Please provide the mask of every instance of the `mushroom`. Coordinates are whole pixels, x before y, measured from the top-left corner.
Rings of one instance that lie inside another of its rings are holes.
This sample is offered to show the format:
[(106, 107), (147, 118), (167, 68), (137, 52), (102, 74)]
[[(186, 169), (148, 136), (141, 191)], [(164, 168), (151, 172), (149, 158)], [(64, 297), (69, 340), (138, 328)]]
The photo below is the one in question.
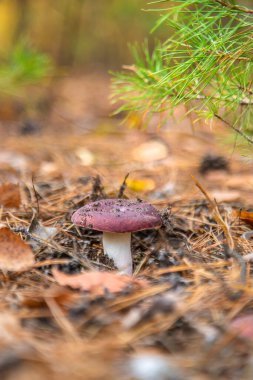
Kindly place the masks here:
[(103, 232), (103, 243), (104, 251), (109, 257), (113, 259), (115, 264), (121, 273), (131, 275), (132, 271), (131, 240), (131, 233), (147, 229), (151, 229), (160, 227), (162, 223), (161, 217), (158, 211), (151, 205), (145, 202), (138, 200), (114, 199), (105, 199), (90, 203), (74, 212), (71, 219), (74, 224)]

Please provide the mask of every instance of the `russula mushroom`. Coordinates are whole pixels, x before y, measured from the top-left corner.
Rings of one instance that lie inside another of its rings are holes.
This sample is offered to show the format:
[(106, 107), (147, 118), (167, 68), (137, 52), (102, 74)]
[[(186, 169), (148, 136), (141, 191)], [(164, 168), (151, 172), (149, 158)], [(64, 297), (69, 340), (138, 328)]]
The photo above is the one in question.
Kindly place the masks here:
[(71, 219), (74, 224), (103, 232), (103, 243), (104, 251), (109, 257), (113, 259), (115, 264), (122, 273), (132, 275), (131, 239), (131, 233), (147, 229), (151, 229), (160, 227), (162, 223), (161, 217), (158, 211), (151, 205), (145, 202), (137, 200), (115, 199), (105, 199), (90, 203), (74, 212)]

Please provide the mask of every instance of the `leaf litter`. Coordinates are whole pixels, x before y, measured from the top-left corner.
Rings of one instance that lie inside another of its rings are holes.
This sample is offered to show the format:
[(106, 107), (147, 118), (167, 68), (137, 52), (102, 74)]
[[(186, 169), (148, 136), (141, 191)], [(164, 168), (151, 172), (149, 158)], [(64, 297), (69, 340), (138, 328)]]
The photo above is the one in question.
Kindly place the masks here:
[(3, 272), (12, 271), (17, 272), (27, 270), (31, 268), (34, 264), (34, 256), (31, 247), (18, 236), (7, 227), (0, 227), (0, 268)]
[(112, 293), (116, 293), (121, 291), (125, 288), (130, 285), (144, 286), (147, 285), (147, 282), (132, 278), (128, 276), (120, 275), (113, 272), (107, 272), (91, 271), (84, 273), (72, 275), (68, 275), (54, 268), (52, 271), (53, 276), (57, 283), (64, 286), (69, 286), (74, 289), (79, 289), (84, 291), (88, 291), (92, 294), (97, 295), (102, 295), (107, 292)]
[[(175, 379), (252, 379), (251, 339), (245, 338), (235, 321), (252, 315), (252, 262), (249, 258), (253, 251), (253, 242), (250, 236), (252, 216), (242, 212), (250, 210), (253, 200), (252, 189), (240, 182), (241, 160), (236, 155), (229, 163), (229, 172), (222, 166), (211, 163), (204, 158), (212, 148), (215, 154), (220, 154), (214, 142), (210, 143), (210, 131), (200, 132), (193, 147), (190, 132), (152, 131), (153, 138), (166, 146), (166, 154), (157, 155), (154, 163), (145, 149), (156, 149), (157, 144), (149, 145), (144, 131), (121, 130), (117, 125), (117, 131), (108, 134), (96, 132), (78, 134), (56, 130), (37, 136), (6, 137), (2, 151), (12, 152), (11, 159), (25, 157), (26, 168), (6, 166), (6, 160), (0, 162), (0, 173), (8, 190), (9, 170), (19, 185), (20, 202), (2, 203), (1, 220), (4, 226), (0, 231), (1, 293), (0, 309), (3, 317), (0, 321), (3, 338), (0, 345), (0, 371), (3, 379), (45, 378), (52, 379), (141, 379), (146, 378)], [(122, 197), (141, 198), (150, 202), (162, 212), (163, 226), (158, 230), (143, 231), (133, 234), (132, 245), (135, 274), (133, 278), (117, 275), (113, 262), (102, 253), (101, 233), (72, 225), (70, 220), (73, 212), (90, 201), (118, 196)], [(197, 177), (198, 190), (190, 175)], [(221, 203), (211, 195), (220, 194)], [(246, 168), (242, 174), (244, 179), (249, 176)], [(199, 172), (204, 159), (205, 171)], [(45, 164), (50, 165), (53, 170), (45, 170)], [(188, 152), (197, 147), (194, 155)], [(92, 160), (85, 153), (92, 152)], [(216, 177), (210, 175), (215, 168)]]
[(19, 207), (21, 203), (21, 196), (19, 186), (17, 183), (9, 183), (7, 182), (0, 185), (0, 205), (9, 208), (19, 208)]

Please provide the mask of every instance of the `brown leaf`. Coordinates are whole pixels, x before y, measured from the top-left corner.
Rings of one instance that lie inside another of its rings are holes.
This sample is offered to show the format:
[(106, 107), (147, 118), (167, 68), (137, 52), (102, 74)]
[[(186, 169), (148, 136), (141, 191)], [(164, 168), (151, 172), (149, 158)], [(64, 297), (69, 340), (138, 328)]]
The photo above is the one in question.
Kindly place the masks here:
[(0, 269), (6, 271), (21, 271), (26, 270), (33, 266), (34, 262), (34, 258), (33, 253), (29, 245), (22, 240), (19, 236), (14, 233), (7, 227), (2, 227), (4, 228), (0, 228)]
[(17, 208), (20, 206), (21, 200), (19, 185), (18, 184), (10, 183), (5, 183), (1, 185), (0, 186), (0, 205), (10, 208)]
[(106, 289), (112, 293), (116, 293), (119, 292), (129, 285), (132, 284), (143, 286), (145, 282), (125, 275), (121, 275), (113, 272), (102, 272), (92, 271), (79, 274), (72, 275), (68, 275), (54, 268), (52, 271), (54, 277), (58, 284), (65, 286), (69, 286), (75, 289), (79, 289), (85, 291), (89, 291), (96, 295), (103, 295)]
[[(52, 299), (60, 306), (64, 309), (67, 309), (74, 305), (80, 298), (80, 294), (74, 293), (69, 289), (58, 286), (60, 285), (56, 285), (48, 289), (39, 289), (34, 293), (29, 292), (28, 294), (24, 293), (21, 301), (22, 305), (30, 309), (35, 309), (47, 307), (47, 299)], [(0, 320), (1, 322), (1, 317)]]
[(231, 322), (229, 328), (230, 330), (238, 336), (252, 340), (253, 340), (253, 315), (251, 314), (247, 315), (238, 317)]
[(233, 216), (237, 217), (242, 220), (250, 224), (251, 225), (253, 225), (253, 213), (252, 211), (238, 210), (234, 210), (233, 212)]

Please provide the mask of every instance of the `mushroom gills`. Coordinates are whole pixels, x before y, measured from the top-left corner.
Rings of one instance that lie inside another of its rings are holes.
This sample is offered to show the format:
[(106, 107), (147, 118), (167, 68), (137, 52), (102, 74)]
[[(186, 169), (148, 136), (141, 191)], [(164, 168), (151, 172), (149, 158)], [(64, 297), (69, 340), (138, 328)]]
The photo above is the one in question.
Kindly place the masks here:
[(132, 267), (131, 244), (131, 233), (119, 233), (103, 232), (103, 243), (104, 251), (108, 256), (110, 258), (114, 260), (115, 265), (119, 270), (123, 274), (132, 275)]

